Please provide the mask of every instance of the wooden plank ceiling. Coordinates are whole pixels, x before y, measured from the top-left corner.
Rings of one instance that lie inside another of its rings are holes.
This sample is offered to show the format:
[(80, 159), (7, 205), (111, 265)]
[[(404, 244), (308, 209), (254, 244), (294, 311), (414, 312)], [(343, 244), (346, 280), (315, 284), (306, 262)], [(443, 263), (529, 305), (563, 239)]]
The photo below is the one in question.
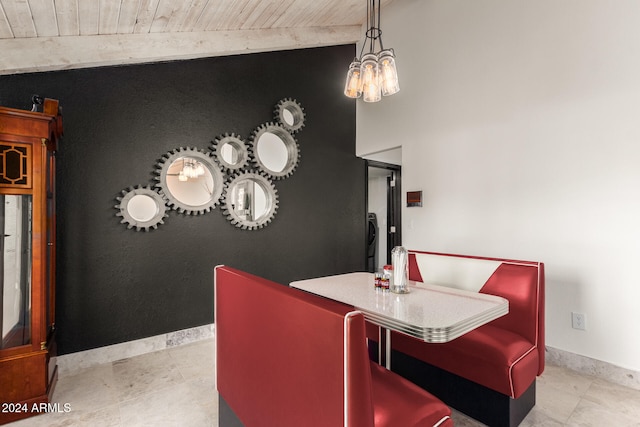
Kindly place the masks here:
[[(355, 43), (363, 38), (362, 24), (366, 19), (366, 0), (0, 0), (0, 74), (10, 74), (119, 64), (161, 61)], [(392, 0), (382, 0), (383, 7)]]

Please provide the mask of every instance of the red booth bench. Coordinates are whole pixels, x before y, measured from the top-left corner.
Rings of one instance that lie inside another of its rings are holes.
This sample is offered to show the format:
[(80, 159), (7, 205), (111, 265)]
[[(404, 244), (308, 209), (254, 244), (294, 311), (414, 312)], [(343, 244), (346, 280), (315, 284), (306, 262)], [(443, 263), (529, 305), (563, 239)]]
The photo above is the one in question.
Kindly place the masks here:
[(347, 426), (351, 427), (380, 426), (394, 427), (427, 426), (453, 427), (448, 407), (423, 389), (370, 361), (366, 344), (364, 316), (352, 307), (263, 279), (229, 267), (220, 266), (215, 269), (216, 383), (219, 396), (219, 427), (239, 426), (254, 427)]
[[(509, 300), (509, 313), (450, 342), (442, 344), (430, 344), (396, 332), (392, 336), (392, 370), (428, 390), (450, 406), (490, 426), (517, 426), (535, 404), (535, 379), (543, 372), (545, 360), (544, 333), (544, 263), (415, 251), (409, 251), (409, 280), (469, 290), (500, 296)], [(377, 341), (377, 327), (368, 324), (368, 338)]]

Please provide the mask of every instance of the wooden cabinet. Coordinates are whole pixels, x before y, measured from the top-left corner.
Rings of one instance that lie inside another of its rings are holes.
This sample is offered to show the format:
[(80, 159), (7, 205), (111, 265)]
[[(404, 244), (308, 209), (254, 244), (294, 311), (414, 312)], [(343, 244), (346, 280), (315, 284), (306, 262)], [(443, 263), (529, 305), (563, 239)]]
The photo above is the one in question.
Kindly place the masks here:
[(45, 99), (40, 112), (36, 112), (0, 107), (0, 222), (2, 258), (0, 258), (0, 329), (2, 334), (0, 344), (0, 425), (46, 411), (57, 378), (55, 338), (55, 153), (58, 140), (62, 134), (62, 118), (57, 100)]

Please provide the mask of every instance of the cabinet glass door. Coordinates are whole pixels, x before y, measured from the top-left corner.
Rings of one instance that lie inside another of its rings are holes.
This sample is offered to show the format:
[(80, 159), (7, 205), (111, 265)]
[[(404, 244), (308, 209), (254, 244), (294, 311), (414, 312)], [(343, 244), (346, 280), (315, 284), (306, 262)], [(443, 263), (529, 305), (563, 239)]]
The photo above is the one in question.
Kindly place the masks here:
[(0, 274), (2, 278), (0, 300), (1, 311), (0, 328), (2, 332), (1, 349), (30, 344), (31, 304), (31, 237), (32, 197), (28, 195), (0, 195), (0, 202), (3, 206), (0, 210), (0, 228), (3, 234), (0, 243), (3, 255), (0, 262)]

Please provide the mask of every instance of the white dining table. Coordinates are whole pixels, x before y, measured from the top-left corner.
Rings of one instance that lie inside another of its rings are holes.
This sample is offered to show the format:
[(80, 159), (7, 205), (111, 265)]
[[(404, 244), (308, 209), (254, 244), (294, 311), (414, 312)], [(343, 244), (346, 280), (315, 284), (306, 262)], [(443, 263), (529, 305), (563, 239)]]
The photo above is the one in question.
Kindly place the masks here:
[[(483, 325), (508, 313), (510, 307), (506, 298), (449, 287), (409, 281), (409, 293), (399, 294), (374, 288), (374, 274), (366, 272), (349, 273), (290, 282), (290, 286), (324, 297), (350, 305), (363, 313), (365, 319), (379, 327), (379, 351), (381, 351), (383, 338), (385, 342), (385, 366), (390, 369), (391, 347), (391, 331), (396, 331), (432, 343), (445, 343), (461, 336)], [(378, 360), (382, 363), (382, 353)]]

